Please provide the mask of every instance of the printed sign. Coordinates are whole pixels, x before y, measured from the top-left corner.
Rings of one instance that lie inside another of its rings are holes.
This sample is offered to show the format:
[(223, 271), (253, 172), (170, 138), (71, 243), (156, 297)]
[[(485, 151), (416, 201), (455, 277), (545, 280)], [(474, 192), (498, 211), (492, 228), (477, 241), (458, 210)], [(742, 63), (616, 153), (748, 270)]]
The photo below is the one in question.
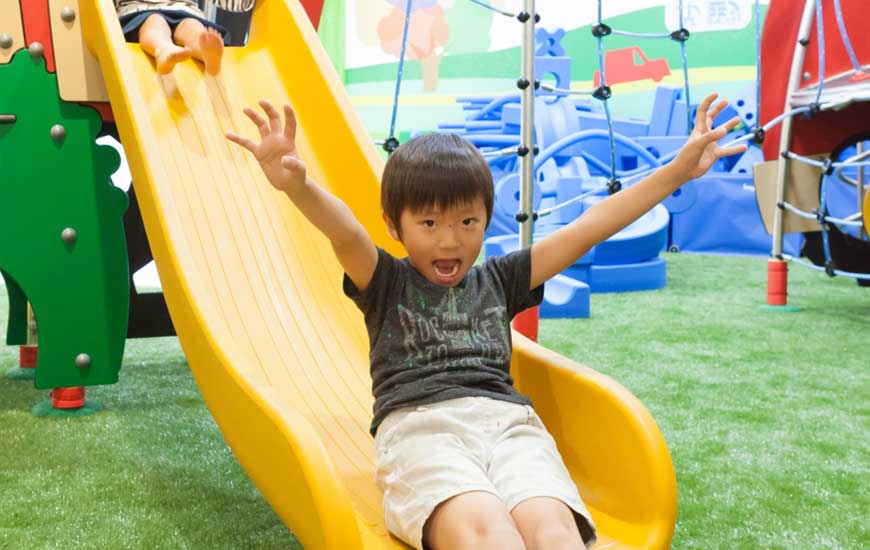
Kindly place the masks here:
[[(683, 27), (693, 32), (708, 31), (738, 30), (744, 28), (751, 22), (755, 6), (754, 0), (682, 0), (683, 12)], [(675, 30), (680, 28), (679, 14), (680, 0), (671, 0), (666, 4), (665, 15), (665, 23), (668, 29)], [(770, 2), (765, 1), (760, 3), (767, 4)]]

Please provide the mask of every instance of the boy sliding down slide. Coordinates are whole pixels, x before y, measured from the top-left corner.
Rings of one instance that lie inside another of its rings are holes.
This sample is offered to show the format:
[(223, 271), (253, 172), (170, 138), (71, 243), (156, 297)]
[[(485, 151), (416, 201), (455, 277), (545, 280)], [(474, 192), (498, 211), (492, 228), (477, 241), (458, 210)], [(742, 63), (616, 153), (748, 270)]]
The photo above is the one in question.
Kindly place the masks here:
[(251, 152), (274, 188), (285, 193), (306, 218), (328, 238), (345, 272), (344, 291), (364, 313), (369, 337), (373, 386), (376, 483), (383, 492), (384, 521), (392, 534), (416, 548), (453, 549), (578, 549), (595, 542), (595, 527), (552, 439), (527, 398), (515, 389), (509, 371), (511, 351), (510, 321), (517, 313), (542, 302), (544, 283), (583, 256), (588, 250), (640, 217), (687, 181), (704, 175), (717, 159), (744, 151), (746, 146), (723, 148), (715, 143), (740, 122), (738, 116), (712, 130), (712, 122), (727, 104), (712, 94), (699, 105), (694, 130), (675, 159), (646, 178), (596, 204), (576, 220), (525, 249), (475, 265), (493, 209), (493, 182), (486, 161), (475, 147), (456, 135), (424, 135), (405, 142), (389, 158), (382, 177), (381, 200), (384, 221), (391, 236), (403, 244), (409, 257), (398, 260), (376, 245), (345, 203), (309, 179), (295, 147), (296, 119), (290, 105), (284, 106), (284, 124), (277, 109), (265, 100), (259, 103), (267, 117), (248, 107), (244, 112), (258, 128), (260, 143), (232, 133), (226, 137)]
[(157, 72), (162, 75), (170, 74), (176, 64), (192, 57), (203, 62), (206, 73), (215, 76), (220, 72), (226, 29), (207, 20), (203, 12), (198, 8), (196, 0), (114, 0), (115, 5), (125, 38), (129, 42), (139, 42), (143, 50), (155, 59)]

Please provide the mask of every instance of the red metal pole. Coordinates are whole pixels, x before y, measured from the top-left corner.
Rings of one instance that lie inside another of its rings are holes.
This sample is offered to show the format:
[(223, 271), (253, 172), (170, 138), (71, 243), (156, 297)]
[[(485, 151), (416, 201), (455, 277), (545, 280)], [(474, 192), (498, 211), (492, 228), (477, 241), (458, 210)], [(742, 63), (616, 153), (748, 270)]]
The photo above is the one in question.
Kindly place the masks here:
[(516, 315), (513, 320), (512, 326), (516, 330), (528, 338), (537, 342), (538, 338), (539, 316), (539, 307), (530, 308)]
[(785, 306), (787, 303), (787, 289), (788, 267), (787, 261), (771, 259), (768, 262), (768, 276), (767, 299), (767, 304), (771, 306)]
[(54, 408), (63, 410), (76, 409), (84, 407), (86, 401), (85, 394), (85, 387), (54, 388), (50, 393), (52, 405)]
[(19, 348), (19, 368), (35, 368), (37, 363), (38, 347), (37, 345), (21, 345)]

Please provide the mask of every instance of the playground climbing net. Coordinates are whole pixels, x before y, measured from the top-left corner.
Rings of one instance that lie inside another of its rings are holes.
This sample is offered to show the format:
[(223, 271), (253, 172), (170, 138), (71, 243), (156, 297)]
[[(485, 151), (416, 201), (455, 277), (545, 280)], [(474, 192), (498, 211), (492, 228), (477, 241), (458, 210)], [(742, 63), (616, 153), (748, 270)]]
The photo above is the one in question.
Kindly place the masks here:
[[(596, 5), (596, 23), (592, 28), (592, 34), (596, 38), (600, 79), (599, 85), (593, 90), (576, 90), (556, 87), (538, 81), (534, 81), (535, 88), (558, 96), (579, 95), (588, 95), (602, 102), (606, 120), (610, 160), (609, 167), (587, 156), (586, 161), (591, 161), (599, 168), (610, 173), (609, 181), (557, 205), (534, 212), (533, 219), (544, 217), (594, 195), (605, 192), (612, 194), (621, 190), (623, 184), (620, 177), (633, 181), (641, 178), (668, 161), (674, 158), (675, 152), (659, 158), (654, 157), (630, 139), (615, 132), (609, 101), (613, 93), (606, 78), (604, 38), (611, 35), (627, 36), (645, 39), (669, 39), (680, 43), (687, 125), (688, 133), (692, 129), (686, 44), (691, 32), (685, 28), (683, 18), (683, 0), (678, 0), (679, 28), (673, 31), (660, 33), (644, 33), (615, 29), (604, 23), (603, 16), (602, 0), (597, 0)], [(639, 168), (623, 171), (617, 169), (616, 157), (617, 143), (632, 150), (648, 162), (648, 168)], [(596, 131), (587, 131), (553, 144), (545, 151), (534, 151), (535, 155), (541, 154), (541, 158), (547, 158), (557, 150), (566, 147), (583, 139), (595, 139), (603, 137)], [(528, 18), (528, 14), (511, 12), (497, 8), (481, 0), (467, 0), (475, 4), (507, 17), (516, 18), (522, 23)], [(484, 106), (477, 115), (481, 116), (519, 98), (517, 94), (508, 94), (493, 100), (489, 105)], [(499, 157), (524, 154), (519, 147), (508, 147), (494, 151), (483, 152), (485, 157)], [(542, 42), (536, 46), (536, 54), (547, 55), (550, 48), (544, 36)], [(516, 83), (521, 90), (532, 84), (521, 79)]]
[[(611, 174), (608, 182), (561, 203), (534, 213), (533, 219), (544, 217), (590, 196), (606, 192), (612, 194), (646, 176), (676, 156), (676, 151), (656, 158), (637, 148), (632, 140), (615, 132), (609, 101), (614, 96), (606, 78), (604, 38), (613, 35), (649, 39), (669, 39), (679, 43), (680, 47), (688, 135), (692, 130), (692, 119), (688, 70), (687, 42), (691, 34), (684, 24), (684, 1), (678, 0), (679, 29), (658, 33), (643, 33), (610, 28), (603, 20), (602, 0), (596, 0), (596, 23), (591, 29), (597, 43), (600, 84), (592, 90), (565, 89), (534, 81), (535, 88), (554, 95), (587, 95), (601, 101), (606, 120), (610, 159), (610, 166), (600, 165)], [(853, 66), (851, 73), (827, 79), (825, 73), (825, 48), (821, 0), (805, 0), (814, 6), (817, 32), (819, 41), (819, 81), (817, 85), (790, 94), (790, 108), (762, 125), (757, 124), (742, 136), (725, 143), (724, 148), (750, 141), (760, 144), (770, 129), (797, 115), (812, 116), (820, 112), (843, 109), (853, 102), (870, 101), (870, 68), (861, 66), (850, 41), (839, 0), (833, 0), (837, 23), (841, 38)], [(780, 201), (776, 206), (802, 217), (818, 220), (821, 225), (826, 267), (820, 267), (784, 254), (777, 255), (805, 266), (826, 271), (830, 276), (837, 275), (870, 280), (870, 275), (835, 269), (828, 241), (828, 224), (859, 228), (862, 224), (860, 212), (844, 218), (829, 215), (826, 202), (828, 176), (835, 176), (863, 190), (867, 185), (863, 182), (864, 167), (870, 166), (870, 152), (861, 152), (842, 161), (813, 159), (790, 151), (787, 146), (782, 149), (782, 157), (822, 168), (824, 176), (821, 183), (819, 209), (813, 212), (806, 212), (785, 201)], [(413, 0), (407, 0), (404, 28), (388, 139), (381, 143), (386, 151), (391, 152), (400, 144), (395, 136), (395, 127), (408, 31)], [(648, 162), (645, 166), (623, 171), (617, 169), (616, 157), (617, 143), (633, 150)], [(759, 0), (755, 0), (756, 78), (756, 107), (760, 106), (761, 29)], [(524, 12), (516, 13), (498, 8), (482, 0), (467, 0), (473, 4), (524, 23), (530, 16)], [(481, 115), (517, 99), (518, 94), (507, 94), (494, 100), (480, 111)], [(488, 157), (496, 157), (528, 154), (514, 146), (483, 153)], [(560, 140), (539, 153), (544, 157), (579, 140)], [(843, 172), (850, 168), (858, 168), (859, 176), (855, 182)], [(516, 83), (521, 90), (532, 84), (521, 79)], [(546, 54), (547, 44), (538, 46), (538, 52)], [(755, 121), (761, 121), (756, 111)], [(782, 132), (788, 142), (787, 132)]]
[[(791, 125), (784, 125), (780, 142), (781, 165), (778, 176), (779, 192), (776, 206), (781, 212), (788, 211), (800, 217), (817, 220), (820, 226), (824, 265), (817, 265), (786, 254), (777, 254), (776, 243), (782, 240), (782, 223), (775, 227), (774, 256), (807, 267), (826, 272), (830, 276), (843, 276), (863, 280), (870, 280), (870, 273), (858, 273), (837, 269), (831, 250), (830, 238), (831, 226), (851, 228), (861, 235), (864, 226), (860, 209), (854, 214), (843, 217), (830, 216), (828, 206), (829, 186), (834, 177), (855, 187), (860, 200), (867, 187), (866, 176), (870, 171), (865, 170), (870, 164), (870, 151), (863, 151), (863, 142), (856, 143), (856, 153), (840, 162), (833, 156), (823, 159), (815, 159), (790, 151)], [(840, 38), (852, 65), (851, 71), (830, 77), (825, 73), (825, 49), (823, 7), (821, 0), (806, 0), (798, 44), (802, 49), (795, 53), (786, 103), (792, 108), (754, 132), (761, 135), (770, 127), (796, 115), (812, 117), (821, 112), (842, 109), (855, 102), (870, 101), (870, 67), (860, 65), (850, 40), (839, 0), (833, 2)], [(791, 160), (818, 167), (821, 171), (819, 207), (810, 213), (784, 200), (785, 170), (782, 163)], [(804, 49), (809, 42), (808, 34), (814, 13), (818, 45), (818, 83), (799, 90), (795, 86), (803, 63)], [(756, 43), (761, 42), (757, 32)]]

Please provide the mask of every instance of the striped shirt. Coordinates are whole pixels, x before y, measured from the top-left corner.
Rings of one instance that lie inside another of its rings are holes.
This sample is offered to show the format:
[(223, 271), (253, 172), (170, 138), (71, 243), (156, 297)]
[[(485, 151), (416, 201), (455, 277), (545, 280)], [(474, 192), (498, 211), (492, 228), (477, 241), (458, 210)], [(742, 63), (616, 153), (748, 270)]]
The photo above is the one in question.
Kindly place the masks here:
[[(197, 0), (113, 0), (119, 17), (147, 10), (179, 11), (189, 13), (198, 17), (205, 17), (202, 11), (198, 8), (198, 4)], [(225, 11), (238, 12), (248, 11), (253, 8), (254, 0), (212, 0), (215, 5)]]
[(223, 10), (233, 12), (242, 12), (249, 11), (253, 8), (254, 0), (215, 0), (215, 4)]

